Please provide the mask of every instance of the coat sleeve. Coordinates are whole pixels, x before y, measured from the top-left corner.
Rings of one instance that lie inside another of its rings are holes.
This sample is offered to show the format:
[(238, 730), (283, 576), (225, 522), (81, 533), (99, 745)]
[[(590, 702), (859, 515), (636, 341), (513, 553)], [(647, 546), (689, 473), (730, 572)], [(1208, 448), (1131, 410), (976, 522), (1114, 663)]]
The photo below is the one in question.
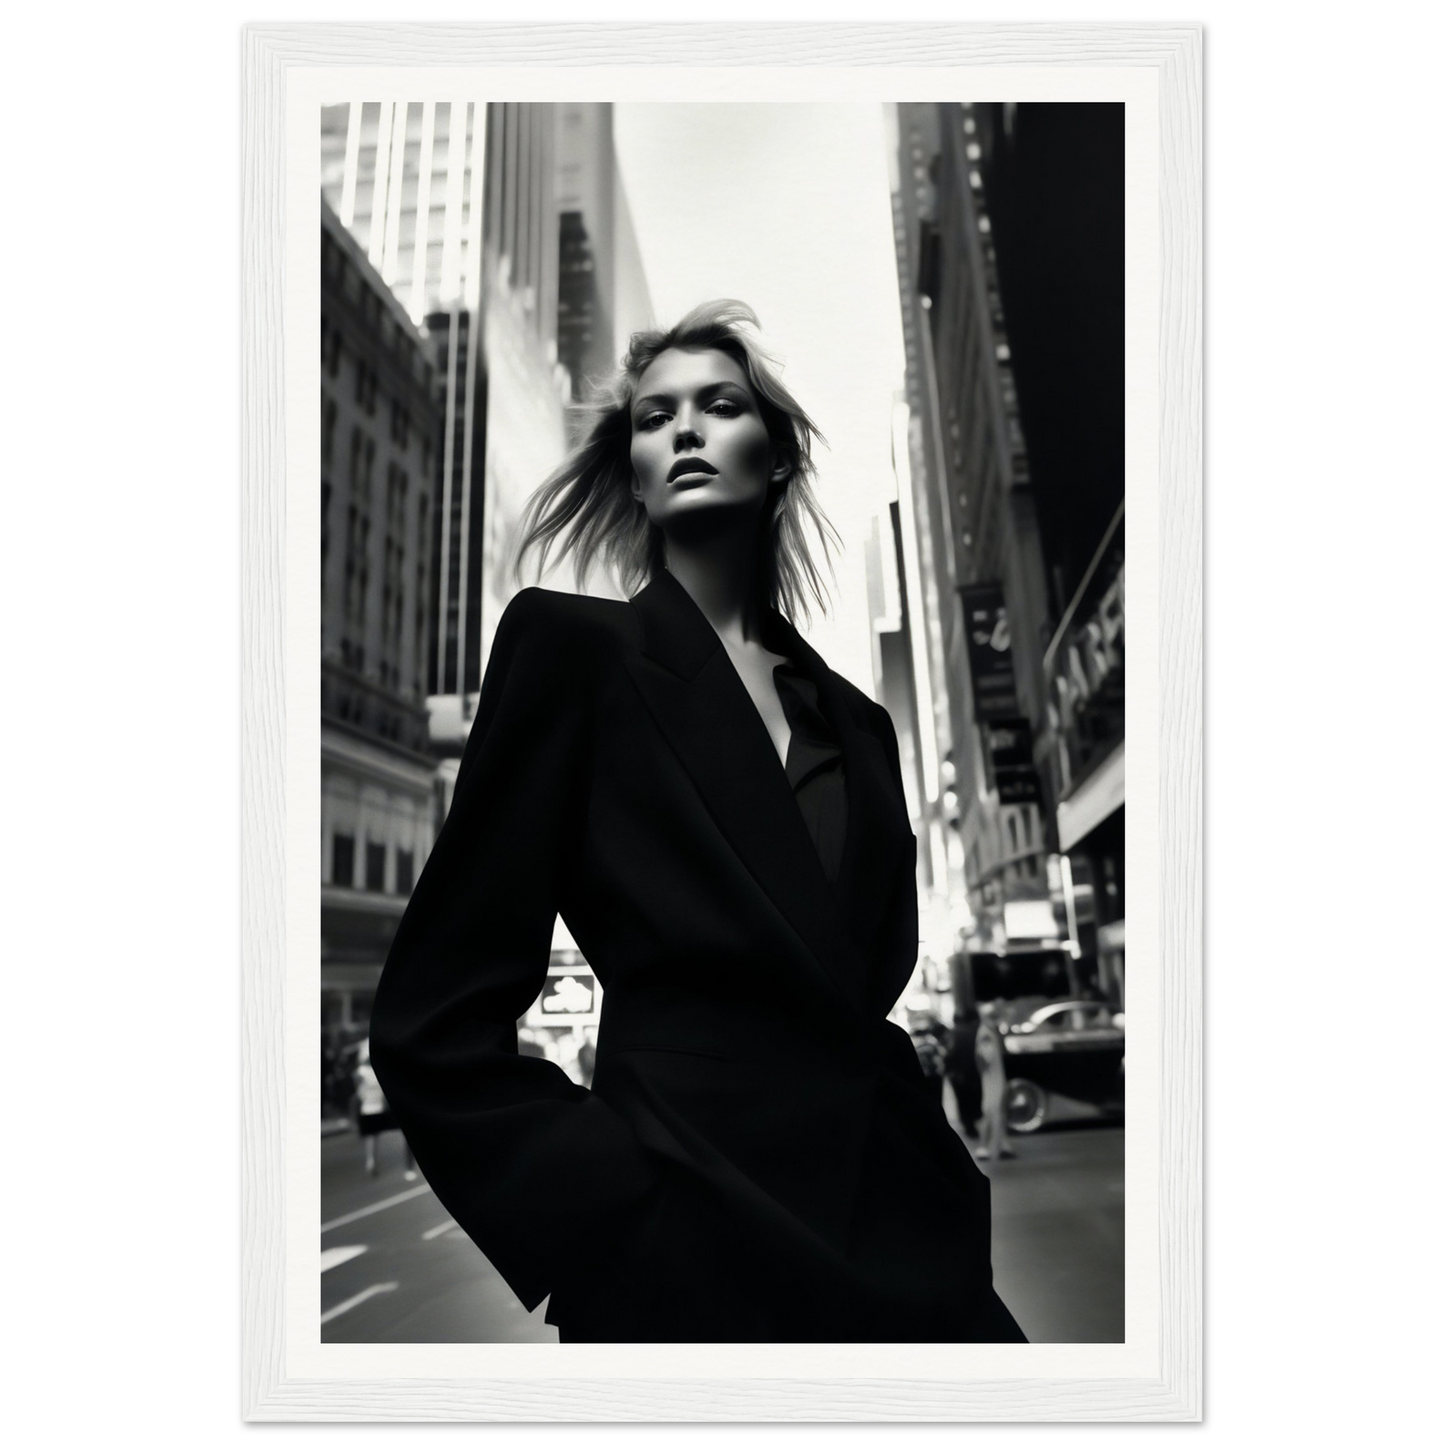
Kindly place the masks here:
[(547, 1060), (518, 1054), (516, 1022), (540, 993), (547, 973), (553, 924), (580, 831), (590, 751), (586, 643), (565, 625), (550, 594), (530, 588), (513, 599), (499, 625), (449, 812), (402, 918), (380, 980), (371, 1023), (371, 1057), (389, 1103), (437, 1197), (531, 1310), (574, 1268), (585, 1266), (652, 1189), (659, 1174), (625, 1119)]

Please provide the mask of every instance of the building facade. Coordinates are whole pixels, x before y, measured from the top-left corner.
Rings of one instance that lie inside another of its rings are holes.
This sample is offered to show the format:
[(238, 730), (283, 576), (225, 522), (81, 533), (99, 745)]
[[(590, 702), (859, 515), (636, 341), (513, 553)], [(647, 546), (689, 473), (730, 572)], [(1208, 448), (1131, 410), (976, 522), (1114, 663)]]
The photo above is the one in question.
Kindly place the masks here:
[(574, 103), (557, 106), (558, 142), (557, 195), (561, 250), (558, 333), (559, 355), (571, 378), (573, 400), (586, 400), (593, 382), (610, 374), (625, 351), (631, 334), (654, 324), (650, 295), (614, 147), (612, 106), (598, 103)]
[[(1100, 966), (1093, 863), (1072, 850), (1098, 807), (1092, 791), (1082, 812), (1075, 795), (1080, 771), (1101, 765), (1099, 751), (1118, 746), (1117, 792), (1122, 803), (1122, 708), (1117, 735), (1096, 714), (1122, 699), (1122, 581), (1122, 496), (1122, 128), (1114, 138), (1107, 107), (905, 104), (895, 107), (894, 217), (907, 366), (907, 479), (900, 474), (900, 496), (911, 494), (920, 555), (913, 621), (928, 634), (920, 656), (933, 692), (937, 806), (928, 823), (963, 951), (1000, 958), (1053, 950), (1066, 960), (1071, 987), (1089, 987), (1109, 972)], [(1103, 628), (1117, 644), (1117, 664), (1092, 644)], [(1122, 890), (1122, 852), (1110, 865)]]
[(427, 690), (435, 468), (440, 422), (430, 348), (355, 241), (323, 199), (321, 237), (321, 963), (323, 1027), (338, 1036), (364, 1025), (391, 936), (434, 837), (434, 765), (428, 751)]
[[(372, 288), (386, 294), (388, 324), (406, 317), (434, 377), (434, 416), (428, 432), (428, 529), (417, 537), (428, 558), (423, 580), (428, 632), (407, 656), (406, 686), (420, 678), (419, 710), (406, 713), (407, 742), (432, 764), (428, 841), (447, 809), (498, 620), (521, 583), (511, 565), (526, 502), (567, 453), (569, 404), (583, 395), (589, 377), (610, 369), (626, 347), (627, 334), (652, 321), (646, 283), (613, 148), (611, 106), (593, 103), (545, 104), (462, 102), (350, 102), (322, 107), (322, 193), (333, 225), (348, 237), (351, 261), (364, 263)], [(559, 989), (537, 1026), (545, 1030), (564, 1017), (576, 1044), (587, 1020), (561, 1006), (580, 997), (580, 987)], [(373, 909), (398, 914), (420, 861), (412, 849), (413, 868), (390, 864), (384, 878), (406, 882), (395, 899), (384, 904), (360, 887)], [(560, 979), (586, 973), (571, 941), (560, 928), (556, 946)], [(548, 571), (544, 584), (563, 591), (577, 586), (570, 563)]]
[(1035, 720), (1034, 755), (1042, 785), (1050, 848), (1056, 852), (1084, 980), (1124, 1007), (1124, 843), (1125, 815), (1124, 694), (1124, 108), (1111, 104), (993, 105), (973, 108), (979, 168), (990, 214), (1047, 574), (1049, 609), (1056, 622), (1041, 658), (1043, 709)]

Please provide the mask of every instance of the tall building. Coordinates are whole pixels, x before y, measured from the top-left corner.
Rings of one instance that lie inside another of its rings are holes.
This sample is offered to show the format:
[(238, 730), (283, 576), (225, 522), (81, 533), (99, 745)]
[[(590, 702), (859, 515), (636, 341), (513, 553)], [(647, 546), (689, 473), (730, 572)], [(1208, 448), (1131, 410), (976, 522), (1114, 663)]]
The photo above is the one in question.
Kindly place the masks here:
[(321, 964), (323, 1025), (336, 1033), (364, 1024), (392, 933), (433, 840), (434, 764), (427, 751), (427, 656), (432, 629), (430, 609), (435, 462), (440, 419), (429, 346), (348, 231), (323, 200), (321, 236), (321, 817), (322, 831)]
[(630, 212), (615, 156), (611, 105), (576, 102), (558, 107), (558, 200), (561, 247), (558, 336), (559, 354), (572, 379), (573, 399), (586, 399), (589, 381), (611, 372), (626, 349), (631, 333), (653, 325), (651, 303)]
[[(610, 105), (595, 103), (535, 104), (461, 102), (342, 103), (322, 108), (322, 190), (415, 322), (430, 334), (445, 401), (434, 539), (433, 610), (437, 627), (428, 673), (433, 741), (442, 752), (459, 753), (497, 621), (516, 588), (508, 563), (522, 507), (566, 452), (568, 402), (582, 396), (587, 378), (610, 367), (625, 348), (627, 332), (650, 323), (650, 301), (613, 148)], [(567, 590), (576, 584), (566, 565), (547, 577), (547, 585)]]
[(556, 362), (557, 245), (552, 176), (554, 163), (551, 106), (457, 102), (351, 102), (322, 108), (322, 190), (394, 295), (428, 336), (444, 399), (433, 536), (432, 610), (436, 625), (428, 659), (428, 692), (433, 702), (434, 740), (445, 751), (458, 752), (465, 733), (464, 699), (479, 688), (482, 665), (498, 608), (484, 600), (500, 585), (500, 522), (489, 516), (489, 494), (501, 486), (503, 510), (509, 475), (534, 469), (538, 481), (560, 457), (566, 380)]
[(1034, 748), (1060, 863), (1067, 872), (1084, 962), (1119, 1005), (1124, 994), (1124, 227), (1123, 106), (1115, 104), (1037, 104), (974, 107), (977, 162), (992, 221), (1046, 568), (1054, 628), (1041, 660), (1044, 704)]
[[(567, 452), (567, 404), (583, 395), (588, 377), (611, 368), (626, 346), (628, 333), (652, 321), (645, 277), (617, 167), (609, 105), (457, 102), (350, 102), (322, 107), (322, 187), (331, 225), (346, 233), (351, 261), (363, 267), (370, 290), (386, 293), (385, 325), (407, 320), (407, 336), (420, 342), (434, 377), (435, 405), (427, 441), (429, 532), (420, 536), (428, 566), (415, 574), (425, 594), (428, 633), (408, 655), (405, 682), (421, 689), (406, 722), (408, 745), (430, 753), (431, 828), (445, 815), (499, 617), (519, 586), (510, 565), (524, 505)], [(571, 941), (559, 927), (553, 979), (532, 1021), (564, 1066), (571, 1063), (601, 996)], [(420, 844), (409, 853), (394, 848), (382, 873), (387, 914), (398, 913), (420, 860)], [(376, 854), (369, 850), (352, 871), (363, 880), (344, 900), (382, 908), (369, 886)], [(576, 585), (570, 563), (549, 571), (544, 584), (567, 591)], [(354, 1015), (365, 1007), (357, 993), (346, 1003)]]
[[(895, 108), (894, 214), (907, 369), (907, 481), (921, 556), (913, 619), (926, 635), (919, 662), (933, 692), (937, 809), (927, 818), (934, 856), (971, 951), (999, 955), (1054, 947), (1068, 952), (1076, 986), (1094, 966), (1089, 864), (1069, 856), (1069, 792), (1059, 781), (1071, 747), (1059, 683), (1074, 654), (1065, 634), (1079, 619), (1073, 589), (1107, 580), (1092, 556), (1103, 540), (1093, 525), (1122, 506), (1122, 147), (1094, 123), (1101, 107), (904, 104)], [(1057, 163), (1042, 135), (1070, 138), (1069, 157)], [(1104, 173), (1118, 166), (1117, 213)], [(1109, 264), (1118, 265), (1117, 297), (1107, 286)]]

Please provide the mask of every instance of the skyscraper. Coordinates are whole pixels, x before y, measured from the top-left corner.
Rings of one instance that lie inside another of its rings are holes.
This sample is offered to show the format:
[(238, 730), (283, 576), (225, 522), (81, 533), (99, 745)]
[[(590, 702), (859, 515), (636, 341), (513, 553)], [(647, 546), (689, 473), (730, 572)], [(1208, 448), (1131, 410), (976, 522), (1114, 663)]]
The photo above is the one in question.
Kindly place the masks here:
[(1122, 1008), (1124, 984), (1124, 540), (1124, 115), (1119, 104), (1034, 104), (974, 107), (976, 160), (992, 219), (1000, 285), (1007, 309), (1021, 417), (1027, 440), (1054, 626), (1040, 660), (1043, 702), (1034, 743), (1052, 842), (1076, 900), (1077, 928), (1086, 973), (1096, 969), (1104, 991)]
[[(430, 334), (445, 402), (434, 535), (433, 609), (437, 624), (428, 676), (435, 742), (445, 750), (458, 751), (499, 616), (517, 586), (507, 565), (524, 502), (561, 459), (567, 444), (565, 405), (582, 392), (586, 377), (610, 367), (625, 346), (627, 332), (651, 321), (647, 289), (613, 150), (610, 106), (596, 103), (538, 104), (459, 102), (342, 103), (323, 108), (322, 189), (412, 318)], [(575, 584), (566, 566), (548, 577), (548, 585), (565, 589)]]
[[(1122, 125), (1117, 107), (906, 104), (896, 107), (895, 225), (907, 360), (911, 479), (921, 548), (930, 553), (916, 619), (928, 630), (927, 666), (941, 704), (935, 719), (950, 887), (964, 884), (972, 917), (969, 946), (982, 953), (1064, 945), (1075, 958), (1093, 951), (1089, 861), (1068, 851), (1122, 796), (1122, 587), (1109, 591), (1122, 561)], [(1069, 776), (1069, 763), (1082, 749), (1103, 772), (1091, 786)], [(1071, 630), (1084, 625), (1108, 641), (1083, 664)], [(1097, 712), (1078, 727), (1076, 702)], [(1117, 697), (1119, 731), (1106, 720)], [(1082, 811), (1073, 791), (1082, 786), (1089, 802)], [(1105, 753), (1117, 742), (1117, 774)]]
[(559, 353), (572, 378), (574, 399), (585, 398), (588, 381), (609, 372), (619, 360), (631, 333), (653, 324), (651, 305), (631, 216), (615, 157), (611, 105), (575, 103), (558, 106), (558, 201), (561, 235), (561, 268), (558, 334)]
[(433, 839), (434, 763), (428, 754), (426, 701), (436, 444), (441, 429), (429, 346), (357, 244), (323, 200), (321, 238), (321, 788), (322, 858), (321, 958), (323, 1025), (337, 1032), (364, 1023), (390, 938)]
[[(646, 283), (612, 145), (610, 106), (602, 105), (456, 102), (348, 102), (322, 108), (322, 192), (329, 226), (343, 234), (368, 315), (393, 339), (404, 333), (429, 360), (433, 403), (429, 418), (412, 409), (413, 461), (427, 471), (422, 527), (406, 537), (425, 551), (425, 568), (407, 551), (408, 585), (424, 598), (425, 635), (411, 640), (400, 668), (407, 695), (402, 739), (419, 771), (402, 776), (393, 757), (386, 791), (346, 771), (336, 742), (322, 762), (328, 793), (323, 901), (330, 957), (352, 947), (348, 973), (331, 963), (335, 1015), (361, 1019), (388, 939), (437, 822), (446, 812), (498, 619), (519, 585), (510, 566), (525, 502), (566, 454), (566, 406), (624, 351), (628, 332), (651, 322)], [(396, 481), (389, 469), (385, 523), (372, 512), (352, 522), (377, 554), (364, 580), (390, 587), (400, 554), (379, 539), (394, 519)], [(359, 444), (364, 486), (389, 442), (368, 432)], [(362, 407), (392, 404), (374, 377), (356, 392)], [(563, 933), (557, 963), (564, 974), (586, 969)], [(323, 434), (335, 436), (337, 404), (323, 385)], [(547, 573), (545, 585), (566, 590), (574, 585), (570, 564)], [(406, 832), (425, 793), (428, 828)], [(582, 1023), (572, 1018), (565, 1024), (574, 1055)], [(409, 506), (420, 508), (422, 492), (409, 472)], [(539, 1015), (538, 1027), (556, 1034), (556, 1018)], [(402, 831), (384, 835), (382, 814)]]

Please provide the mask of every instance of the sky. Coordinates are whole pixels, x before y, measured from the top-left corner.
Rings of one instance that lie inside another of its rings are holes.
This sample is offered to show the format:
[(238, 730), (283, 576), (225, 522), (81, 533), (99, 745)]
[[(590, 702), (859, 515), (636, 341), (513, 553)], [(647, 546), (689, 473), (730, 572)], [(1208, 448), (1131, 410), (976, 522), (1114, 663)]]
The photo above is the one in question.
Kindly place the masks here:
[(668, 326), (700, 301), (727, 296), (746, 301), (759, 316), (766, 345), (783, 363), (783, 379), (830, 443), (816, 452), (818, 499), (844, 541), (829, 615), (801, 629), (830, 665), (870, 694), (874, 691), (862, 548), (872, 517), (894, 498), (890, 437), (893, 397), (903, 386), (903, 348), (882, 111), (877, 105), (623, 103), (614, 107), (614, 140), (657, 320)]

